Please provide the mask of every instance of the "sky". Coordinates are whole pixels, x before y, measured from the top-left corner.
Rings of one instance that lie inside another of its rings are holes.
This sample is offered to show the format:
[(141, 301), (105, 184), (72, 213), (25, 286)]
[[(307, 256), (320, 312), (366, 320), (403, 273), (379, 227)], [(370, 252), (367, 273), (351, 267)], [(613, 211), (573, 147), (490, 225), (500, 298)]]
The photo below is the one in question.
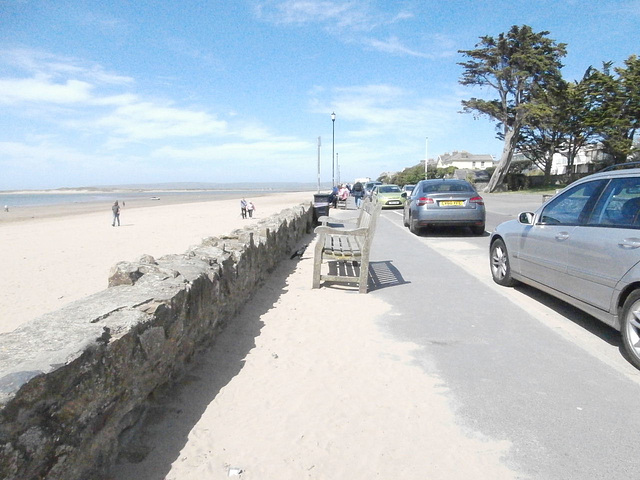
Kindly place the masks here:
[(549, 37), (568, 46), (562, 73), (567, 80), (578, 79), (590, 65), (600, 67), (605, 60), (620, 66), (631, 54), (640, 54), (640, 0), (472, 0), (210, 0), (119, 0), (0, 0), (0, 190), (14, 190), (172, 182), (317, 182), (319, 156), (321, 182), (353, 180), (398, 171), (448, 152), (464, 150), (477, 154), (500, 155), (503, 143), (495, 138), (495, 125), (488, 119), (461, 113), (461, 100), (492, 93), (460, 85), (462, 55), (457, 51), (473, 49), (483, 35), (495, 36), (515, 25), (530, 25), (535, 32), (549, 31)]

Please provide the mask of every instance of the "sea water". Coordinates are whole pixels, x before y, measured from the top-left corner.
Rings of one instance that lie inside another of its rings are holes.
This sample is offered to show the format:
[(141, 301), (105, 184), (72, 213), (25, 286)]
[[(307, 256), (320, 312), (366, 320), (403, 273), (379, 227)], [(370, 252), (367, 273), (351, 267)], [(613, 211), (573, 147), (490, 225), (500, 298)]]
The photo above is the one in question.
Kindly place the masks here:
[(31, 193), (27, 192), (13, 193), (0, 193), (0, 209), (5, 206), (12, 207), (18, 207), (73, 204), (74, 203), (112, 203), (117, 200), (121, 202), (130, 200), (174, 197), (198, 195), (204, 199), (214, 200), (235, 195), (249, 197), (261, 194), (291, 191), (302, 191), (303, 187), (299, 190), (289, 188), (259, 189), (197, 190), (159, 190), (103, 192), (47, 192)]

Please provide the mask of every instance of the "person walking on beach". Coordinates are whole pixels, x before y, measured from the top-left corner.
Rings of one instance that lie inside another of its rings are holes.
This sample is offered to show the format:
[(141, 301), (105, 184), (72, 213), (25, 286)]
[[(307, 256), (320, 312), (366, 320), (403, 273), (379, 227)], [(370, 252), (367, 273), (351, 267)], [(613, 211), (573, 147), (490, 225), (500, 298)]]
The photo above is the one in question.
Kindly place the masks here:
[(112, 207), (113, 217), (112, 227), (113, 225), (114, 227), (117, 220), (118, 226), (120, 226), (120, 207), (117, 200), (116, 200)]
[(244, 219), (248, 218), (247, 217), (247, 202), (245, 198), (242, 198), (240, 202), (241, 210), (241, 217)]
[(253, 213), (255, 209), (255, 204), (254, 206), (253, 202), (249, 201), (247, 205), (247, 211), (250, 218), (252, 218)]

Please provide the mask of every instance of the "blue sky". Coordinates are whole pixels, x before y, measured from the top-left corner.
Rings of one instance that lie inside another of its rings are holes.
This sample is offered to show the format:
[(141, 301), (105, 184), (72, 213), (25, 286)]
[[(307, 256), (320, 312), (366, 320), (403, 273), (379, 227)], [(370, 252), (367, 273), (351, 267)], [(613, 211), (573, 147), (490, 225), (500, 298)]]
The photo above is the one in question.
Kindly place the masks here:
[(332, 180), (332, 111), (336, 112), (335, 143), (341, 180), (348, 181), (414, 165), (424, 158), (427, 138), (429, 158), (458, 149), (499, 156), (502, 146), (490, 121), (459, 113), (461, 99), (486, 94), (457, 84), (461, 74), (459, 49), (472, 49), (481, 35), (495, 36), (515, 25), (530, 25), (536, 31), (548, 30), (552, 39), (569, 44), (563, 72), (566, 79), (579, 78), (587, 67), (611, 60), (618, 66), (632, 54), (640, 54), (640, 0), (416, 1), (349, 0), (85, 1), (0, 0), (0, 190), (50, 188), (157, 182), (251, 182), (274, 181), (317, 182), (317, 137), (322, 137), (321, 178), (324, 183)]

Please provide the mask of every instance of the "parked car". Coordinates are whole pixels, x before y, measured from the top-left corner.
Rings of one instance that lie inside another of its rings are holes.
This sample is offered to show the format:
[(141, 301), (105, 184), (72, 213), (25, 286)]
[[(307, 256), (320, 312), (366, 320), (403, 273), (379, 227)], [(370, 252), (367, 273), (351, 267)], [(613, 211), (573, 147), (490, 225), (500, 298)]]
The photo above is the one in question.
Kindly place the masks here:
[(369, 196), (370, 197), (372, 195), (373, 189), (376, 185), (380, 185), (383, 183), (379, 181), (372, 181), (370, 182), (365, 183), (365, 197)]
[(407, 184), (409, 185), (404, 185), (402, 190), (407, 193), (407, 197), (411, 195), (411, 193), (415, 187), (415, 184)]
[(474, 234), (479, 235), (484, 234), (486, 215), (484, 201), (471, 184), (465, 180), (451, 179), (432, 179), (420, 181), (413, 190), (404, 207), (403, 218), (404, 225), (409, 227), (412, 232), (417, 234), (420, 230), (429, 226), (453, 226), (470, 227)]
[(390, 184), (384, 184), (380, 185), (376, 185), (373, 190), (372, 197), (382, 204), (382, 208), (401, 208), (404, 206), (406, 199), (406, 195), (402, 196), (403, 192), (398, 185)]
[(491, 235), (489, 252), (491, 273), (495, 282), (504, 286), (512, 286), (519, 282), (528, 284), (563, 300), (621, 331), (623, 347), (632, 363), (640, 369), (640, 168), (630, 170), (601, 172), (584, 178), (570, 185), (550, 199), (534, 212), (522, 212), (517, 219), (500, 224)]
[(473, 170), (474, 181), (479, 182), (489, 182), (491, 178), (491, 175), (485, 170), (475, 170), (474, 172)]

